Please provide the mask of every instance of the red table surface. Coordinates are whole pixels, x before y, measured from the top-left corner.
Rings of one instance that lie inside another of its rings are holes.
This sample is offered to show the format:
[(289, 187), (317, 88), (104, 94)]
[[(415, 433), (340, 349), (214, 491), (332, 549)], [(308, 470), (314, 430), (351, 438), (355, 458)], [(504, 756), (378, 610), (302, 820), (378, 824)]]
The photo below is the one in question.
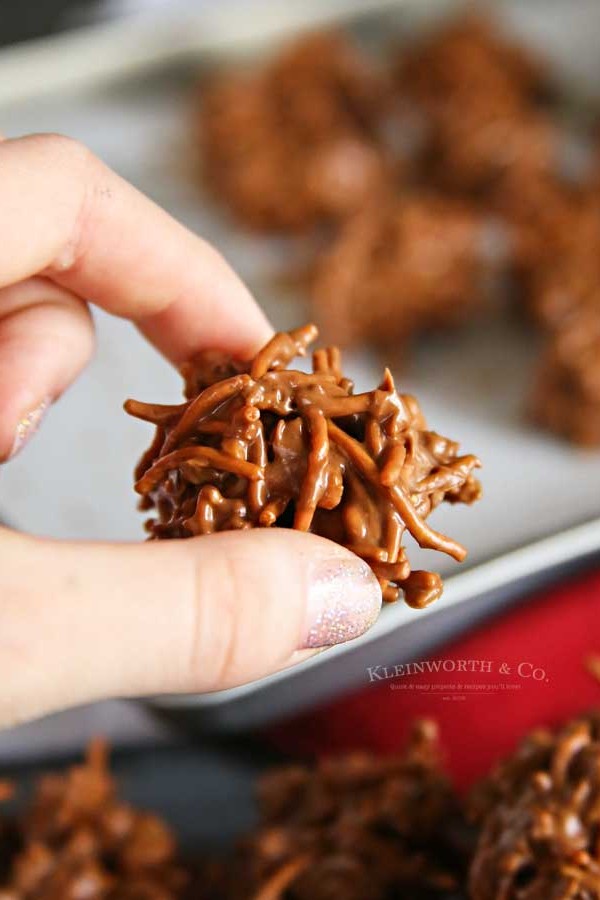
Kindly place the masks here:
[[(374, 669), (372, 675), (366, 674), (363, 688), (271, 729), (268, 737), (280, 748), (295, 755), (328, 755), (362, 748), (382, 752), (393, 752), (403, 745), (410, 723), (417, 717), (429, 716), (438, 720), (448, 771), (462, 789), (487, 772), (494, 761), (510, 752), (521, 737), (536, 726), (557, 724), (582, 711), (600, 705), (600, 681), (590, 673), (588, 660), (600, 656), (600, 570), (542, 591), (430, 655), (430, 666), (401, 671)], [(369, 682), (369, 676), (393, 676)], [(397, 663), (423, 662), (417, 659)]]

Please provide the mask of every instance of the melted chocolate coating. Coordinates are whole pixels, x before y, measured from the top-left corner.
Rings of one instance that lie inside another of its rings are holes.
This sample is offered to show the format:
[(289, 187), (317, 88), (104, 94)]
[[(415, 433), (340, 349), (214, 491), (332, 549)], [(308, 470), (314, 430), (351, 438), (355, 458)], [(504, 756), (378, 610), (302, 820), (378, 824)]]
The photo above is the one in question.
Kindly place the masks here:
[(386, 600), (395, 600), (403, 590), (405, 601), (416, 608), (429, 604), (442, 593), (441, 580), (437, 574), (412, 571), (402, 543), (406, 531), (423, 547), (439, 550), (461, 561), (465, 556), (465, 548), (427, 526), (426, 517), (441, 501), (470, 503), (479, 498), (481, 488), (472, 471), (481, 464), (474, 455), (459, 455), (458, 444), (428, 430), (415, 398), (397, 393), (391, 374), (387, 370), (378, 389), (354, 395), (352, 382), (342, 374), (337, 347), (314, 352), (312, 374), (286, 369), (293, 357), (304, 354), (318, 331), (310, 324), (289, 333), (279, 333), (246, 365), (216, 354), (203, 354), (183, 368), (188, 402), (174, 407), (126, 401), (126, 412), (157, 425), (155, 439), (136, 469), (136, 490), (142, 497), (142, 508), (156, 510), (156, 516), (146, 524), (152, 539), (181, 538), (230, 529), (279, 526), (314, 532), (343, 544), (368, 562), (379, 579)]
[(555, 734), (543, 730), (530, 735), (511, 758), (500, 764), (488, 779), (476, 789), (471, 800), (471, 813), (482, 829), (471, 866), (469, 882), (469, 896), (474, 900), (595, 900), (600, 894), (600, 715), (596, 713), (570, 723)]

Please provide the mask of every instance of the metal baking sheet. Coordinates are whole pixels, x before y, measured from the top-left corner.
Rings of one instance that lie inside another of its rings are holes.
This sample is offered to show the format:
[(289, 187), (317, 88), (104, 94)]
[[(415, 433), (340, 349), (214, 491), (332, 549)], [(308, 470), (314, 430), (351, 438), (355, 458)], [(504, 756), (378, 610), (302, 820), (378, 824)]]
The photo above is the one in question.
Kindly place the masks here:
[[(248, 745), (247, 740), (244, 746), (179, 743), (171, 747), (152, 747), (111, 753), (110, 769), (116, 780), (120, 797), (128, 804), (160, 815), (174, 831), (183, 854), (191, 860), (198, 860), (200, 853), (210, 856), (230, 852), (236, 839), (256, 826), (258, 818), (255, 796), (257, 779), (271, 766), (282, 762), (282, 757)], [(81, 752), (62, 758), (41, 758), (34, 763), (2, 765), (2, 778), (12, 780), (18, 787), (16, 797), (8, 803), (3, 803), (3, 816), (20, 811), (25, 807), (40, 776), (47, 772), (58, 772), (81, 761)]]
[[(413, 550), (414, 565), (437, 568), (447, 577), (445, 598), (431, 609), (415, 613), (400, 605), (385, 609), (378, 626), (363, 639), (323, 655), (295, 671), (224, 694), (160, 702), (164, 708), (190, 711), (195, 720), (217, 728), (248, 727), (361, 682), (366, 658), (382, 664), (391, 653), (395, 660), (420, 636), (424, 648), (507, 602), (533, 581), (538, 583), (580, 560), (588, 560), (600, 544), (600, 525), (593, 521), (600, 511), (600, 454), (574, 449), (526, 425), (522, 409), (536, 355), (533, 339), (518, 322), (508, 318), (476, 321), (460, 332), (423, 340), (410, 359), (388, 357), (401, 389), (417, 395), (433, 428), (460, 440), (467, 451), (479, 454), (483, 461), (484, 499), (473, 509), (452, 507), (438, 510), (431, 521), (470, 547), (468, 562), (461, 567), (433, 553)], [(17, 527), (53, 537), (130, 540), (140, 539), (141, 526), (131, 485), (131, 466), (150, 438), (150, 428), (121, 414), (124, 396), (169, 403), (179, 396), (179, 379), (127, 324), (97, 312), (98, 354), (84, 375), (54, 408), (37, 440), (4, 472), (0, 483), (0, 509)], [(190, 161), (190, 61), (173, 68), (129, 72), (121, 82), (87, 81), (85, 87), (45, 91), (43, 101), (32, 93), (0, 107), (0, 129), (9, 136), (34, 131), (61, 131), (82, 140), (109, 164), (196, 231), (215, 243), (247, 280), (276, 325), (285, 328), (307, 318), (301, 302), (276, 286), (274, 277), (287, 251), (285, 241), (266, 241), (241, 232), (203, 196), (193, 177)], [(517, 30), (545, 51), (563, 77), (591, 95), (600, 83), (600, 61), (595, 46), (600, 6), (584, 3), (498, 3)], [(405, 3), (379, 16), (352, 24), (372, 42), (395, 28), (404, 35), (413, 27), (415, 4)], [(367, 350), (347, 355), (346, 368), (361, 390), (374, 384), (381, 374), (381, 360)], [(207, 34), (195, 60), (200, 64), (207, 54), (224, 62), (239, 52), (238, 42), (221, 34), (209, 54)], [(279, 37), (287, 32), (280, 21)]]

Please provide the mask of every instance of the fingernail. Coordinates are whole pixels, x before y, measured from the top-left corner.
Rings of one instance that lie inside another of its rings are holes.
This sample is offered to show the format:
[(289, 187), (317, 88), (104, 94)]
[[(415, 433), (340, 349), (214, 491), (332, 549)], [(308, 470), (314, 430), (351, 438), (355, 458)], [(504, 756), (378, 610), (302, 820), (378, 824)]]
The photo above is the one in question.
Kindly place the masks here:
[(17, 455), (34, 435), (38, 430), (43, 419), (50, 404), (50, 398), (45, 398), (38, 406), (23, 416), (19, 422), (16, 429), (14, 441), (8, 458), (10, 459)]
[(358, 637), (374, 624), (380, 612), (382, 600), (381, 589), (370, 567), (360, 559), (345, 559), (341, 558), (318, 563), (311, 575), (307, 616), (302, 648), (316, 648), (332, 646)]

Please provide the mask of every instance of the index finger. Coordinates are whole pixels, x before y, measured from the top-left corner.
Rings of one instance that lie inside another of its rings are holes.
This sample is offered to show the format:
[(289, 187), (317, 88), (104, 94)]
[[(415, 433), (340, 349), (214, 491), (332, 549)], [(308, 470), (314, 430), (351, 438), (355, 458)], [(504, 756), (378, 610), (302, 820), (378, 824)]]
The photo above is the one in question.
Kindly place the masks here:
[(131, 319), (159, 350), (177, 364), (204, 347), (217, 347), (244, 357), (252, 353), (272, 335), (270, 325), (244, 285), (214, 248), (179, 223), (97, 159), (83, 145), (59, 135), (37, 135), (0, 142), (0, 288), (40, 273), (116, 315)]

